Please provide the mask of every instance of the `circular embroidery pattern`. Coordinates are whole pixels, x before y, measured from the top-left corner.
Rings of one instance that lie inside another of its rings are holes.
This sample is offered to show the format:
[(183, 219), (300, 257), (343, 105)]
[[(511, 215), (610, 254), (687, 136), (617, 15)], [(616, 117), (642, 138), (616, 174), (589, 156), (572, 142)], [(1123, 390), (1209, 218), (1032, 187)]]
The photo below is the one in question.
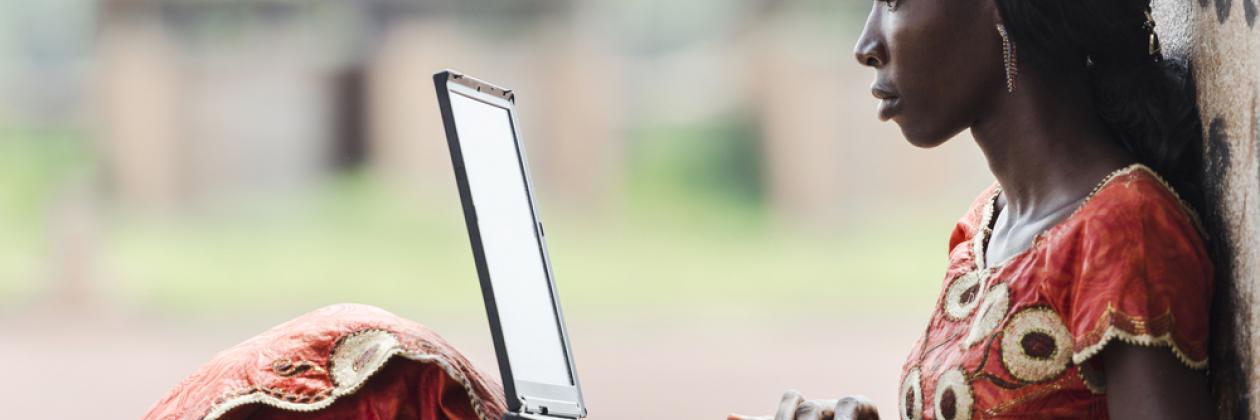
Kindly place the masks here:
[(901, 385), (898, 401), (900, 418), (904, 420), (921, 420), (923, 403), (920, 376), (920, 372), (918, 368), (912, 368), (906, 375)]
[(1000, 283), (993, 286), (985, 295), (974, 318), (967, 335), (962, 343), (965, 347), (969, 347), (983, 340), (991, 334), (1005, 316), (1009, 306), (1009, 287), (1004, 283)]
[(1058, 315), (1051, 308), (1043, 306), (1034, 306), (1018, 311), (1004, 328), (1001, 340), (1001, 351), (1002, 361), (1007, 370), (1017, 379), (1027, 382), (1039, 382), (1054, 378), (1068, 368), (1071, 362), (1071, 334)]
[(937, 418), (948, 420), (967, 420), (971, 419), (973, 400), (972, 390), (963, 373), (959, 368), (953, 368), (942, 374), (938, 379), (935, 392), (934, 403)]
[(955, 279), (948, 288), (944, 300), (944, 313), (947, 318), (953, 321), (962, 320), (972, 313), (980, 302), (979, 293), (986, 270), (974, 270)]

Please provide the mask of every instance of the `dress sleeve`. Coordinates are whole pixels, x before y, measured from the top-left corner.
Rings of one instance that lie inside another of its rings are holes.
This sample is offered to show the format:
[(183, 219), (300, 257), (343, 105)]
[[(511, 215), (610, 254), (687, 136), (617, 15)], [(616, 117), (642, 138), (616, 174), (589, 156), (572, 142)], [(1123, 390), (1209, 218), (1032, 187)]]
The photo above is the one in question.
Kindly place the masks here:
[(1146, 191), (1125, 191), (1129, 194), (1142, 193), (1151, 198), (1120, 197), (1115, 202), (1127, 202), (1124, 206), (1101, 204), (1084, 228), (1079, 249), (1081, 254), (1069, 298), (1068, 321), (1074, 344), (1073, 361), (1079, 365), (1088, 361), (1115, 340), (1135, 345), (1169, 348), (1182, 363), (1194, 369), (1205, 369), (1208, 359), (1209, 306), (1211, 301), (1213, 269), (1203, 238), (1192, 215), (1168, 191), (1138, 188)]

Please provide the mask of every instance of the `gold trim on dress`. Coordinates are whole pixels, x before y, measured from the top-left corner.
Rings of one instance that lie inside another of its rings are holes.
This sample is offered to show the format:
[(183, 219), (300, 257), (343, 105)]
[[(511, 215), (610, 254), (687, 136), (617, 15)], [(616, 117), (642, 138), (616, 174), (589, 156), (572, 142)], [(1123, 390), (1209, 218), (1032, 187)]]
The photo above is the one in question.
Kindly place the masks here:
[(272, 363), (272, 370), (278, 375), (284, 377), (290, 377), (300, 375), (309, 372), (314, 372), (322, 374), (327, 373), (322, 366), (307, 360), (299, 360), (295, 361), (288, 358), (283, 358)]
[(977, 271), (986, 269), (985, 249), (987, 246), (988, 237), (992, 232), (991, 228), (993, 216), (996, 210), (996, 201), (1002, 190), (1001, 185), (995, 187), (982, 212), (982, 215), (976, 231), (972, 238), (972, 242), (973, 262)]
[(1115, 339), (1128, 344), (1150, 347), (1167, 346), (1181, 363), (1194, 370), (1205, 369), (1208, 365), (1208, 357), (1198, 360), (1191, 359), (1178, 345), (1172, 335), (1173, 319), (1171, 312), (1147, 320), (1125, 314), (1109, 304), (1095, 324), (1094, 330), (1087, 334), (1077, 343), (1073, 358), (1074, 363), (1081, 364), (1103, 350), (1108, 343)]
[(994, 417), (1002, 415), (1005, 411), (1018, 406), (1027, 402), (1041, 398), (1059, 391), (1065, 387), (1062, 381), (1057, 381), (1035, 387), (1029, 392), (1020, 396), (1008, 399), (996, 406), (983, 410), (987, 416)]
[(993, 232), (993, 217), (996, 211), (997, 200), (1002, 190), (1001, 184), (995, 187), (983, 210), (981, 220), (975, 233), (972, 238), (972, 247), (974, 264), (977, 270), (987, 269), (995, 271), (1016, 257), (1033, 250), (1046, 233), (1058, 227), (1075, 216), (1087, 206), (1098, 193), (1116, 179), (1137, 170), (1143, 170), (1149, 174), (1175, 198), (1185, 212), (1187, 217), (1205, 239), (1208, 236), (1197, 214), (1189, 204), (1184, 200), (1180, 196), (1167, 181), (1152, 169), (1141, 163), (1135, 163), (1114, 171), (1105, 176), (1077, 206), (1068, 216), (1037, 234), (1030, 245), (1022, 251), (1012, 255), (1005, 260), (996, 265), (990, 265), (986, 259), (986, 249), (988, 245), (988, 241)]
[(1175, 198), (1200, 235), (1206, 240), (1209, 236), (1198, 214), (1189, 203), (1182, 198), (1166, 179), (1144, 164), (1138, 163), (1126, 168), (1131, 172), (1132, 170), (1139, 169), (1143, 170), (1149, 174)]
[(314, 395), (294, 395), (280, 390), (261, 387), (255, 387), (223, 397), (212, 405), (203, 419), (215, 420), (233, 409), (249, 404), (262, 404), (289, 411), (310, 412), (326, 408), (339, 398), (352, 394), (364, 385), (370, 377), (382, 368), (390, 358), (397, 355), (414, 361), (437, 364), (448, 375), (460, 383), (467, 393), (474, 410), (480, 420), (497, 420), (488, 417), (467, 376), (457, 369), (444, 356), (409, 349), (402, 345), (395, 335), (385, 330), (369, 329), (347, 334), (338, 340), (329, 361), (329, 370), (334, 387)]
[(1092, 393), (1098, 395), (1103, 395), (1106, 391), (1105, 377), (1101, 371), (1095, 368), (1089, 363), (1076, 365), (1076, 370), (1079, 377), (1086, 388)]

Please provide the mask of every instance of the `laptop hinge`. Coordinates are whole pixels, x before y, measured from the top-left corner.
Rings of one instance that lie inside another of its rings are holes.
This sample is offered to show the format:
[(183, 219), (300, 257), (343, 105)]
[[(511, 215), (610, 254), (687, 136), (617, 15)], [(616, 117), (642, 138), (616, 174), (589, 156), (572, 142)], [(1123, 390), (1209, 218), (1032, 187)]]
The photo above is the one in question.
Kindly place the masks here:
[(502, 420), (549, 420), (558, 419), (553, 417), (537, 415), (526, 413), (519, 413), (509, 412), (504, 414)]
[(577, 404), (570, 402), (542, 398), (521, 396), (522, 411), (532, 414), (571, 418), (578, 418), (583, 417), (585, 413)]

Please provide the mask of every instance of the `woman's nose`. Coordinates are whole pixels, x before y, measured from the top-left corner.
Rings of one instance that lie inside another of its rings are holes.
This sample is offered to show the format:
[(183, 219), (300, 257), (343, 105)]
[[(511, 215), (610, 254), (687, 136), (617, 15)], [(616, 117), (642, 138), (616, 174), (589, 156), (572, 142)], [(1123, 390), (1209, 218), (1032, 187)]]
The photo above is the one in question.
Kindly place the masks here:
[(882, 39), (877, 32), (878, 31), (875, 19), (868, 19), (862, 33), (855, 46), (855, 57), (860, 64), (874, 68), (879, 68), (887, 64), (888, 60), (886, 49)]

